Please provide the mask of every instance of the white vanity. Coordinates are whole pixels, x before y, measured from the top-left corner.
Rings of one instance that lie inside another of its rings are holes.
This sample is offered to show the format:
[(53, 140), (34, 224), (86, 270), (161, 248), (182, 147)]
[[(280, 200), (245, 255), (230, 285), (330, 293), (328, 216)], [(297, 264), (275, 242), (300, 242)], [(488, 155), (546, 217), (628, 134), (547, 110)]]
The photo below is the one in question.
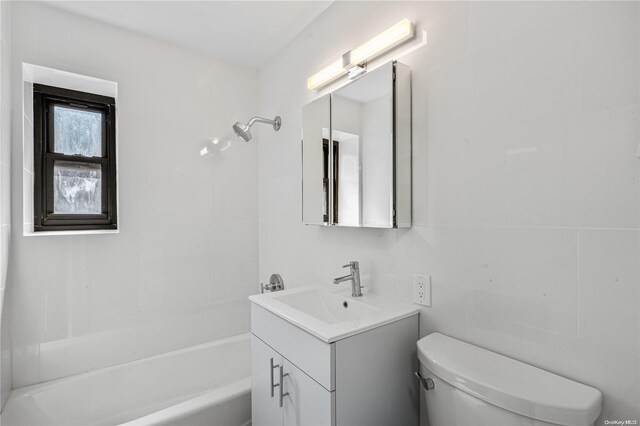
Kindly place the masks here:
[(419, 338), (417, 309), (392, 300), (365, 293), (360, 297), (352, 297), (349, 289), (333, 291), (327, 287), (304, 287), (251, 296), (252, 366), (252, 422), (253, 426), (312, 425), (364, 426), (369, 425), (403, 425), (410, 426), (418, 424), (418, 387), (414, 374), (417, 364), (415, 343)]

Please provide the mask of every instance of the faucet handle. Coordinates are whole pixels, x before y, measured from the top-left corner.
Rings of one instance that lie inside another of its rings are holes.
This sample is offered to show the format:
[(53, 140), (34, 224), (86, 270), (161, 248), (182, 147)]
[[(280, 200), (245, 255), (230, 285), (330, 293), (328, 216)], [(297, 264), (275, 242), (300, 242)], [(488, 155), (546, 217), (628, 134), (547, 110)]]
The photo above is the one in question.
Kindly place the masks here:
[(358, 268), (359, 266), (359, 262), (357, 261), (351, 261), (350, 263), (342, 266), (344, 268)]
[(264, 293), (266, 291), (274, 292), (275, 291), (284, 290), (284, 283), (282, 277), (278, 274), (272, 274), (269, 281), (269, 284), (265, 284), (261, 283), (260, 288), (261, 293)]

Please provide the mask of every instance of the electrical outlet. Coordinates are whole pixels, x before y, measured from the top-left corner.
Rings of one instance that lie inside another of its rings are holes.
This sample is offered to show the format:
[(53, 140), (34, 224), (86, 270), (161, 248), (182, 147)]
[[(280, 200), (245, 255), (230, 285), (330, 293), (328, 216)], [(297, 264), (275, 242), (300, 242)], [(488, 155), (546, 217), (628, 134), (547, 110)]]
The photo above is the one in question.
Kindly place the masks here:
[(413, 302), (419, 304), (431, 307), (431, 277), (426, 274), (413, 273)]

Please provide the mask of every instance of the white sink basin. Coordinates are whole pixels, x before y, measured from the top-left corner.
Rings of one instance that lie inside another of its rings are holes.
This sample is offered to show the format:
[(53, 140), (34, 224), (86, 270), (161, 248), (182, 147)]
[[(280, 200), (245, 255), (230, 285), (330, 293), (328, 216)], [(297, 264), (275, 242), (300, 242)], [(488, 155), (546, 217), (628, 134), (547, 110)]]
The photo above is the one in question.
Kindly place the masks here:
[(328, 324), (333, 324), (345, 321), (354, 321), (366, 315), (372, 315), (381, 311), (380, 309), (354, 300), (347, 300), (343, 297), (313, 288), (310, 288), (303, 291), (275, 296), (276, 300)]
[(362, 297), (352, 297), (350, 289), (335, 289), (312, 286), (256, 295), (249, 297), (252, 302), (272, 312), (326, 342), (332, 342), (415, 314), (419, 311), (413, 306), (364, 292)]

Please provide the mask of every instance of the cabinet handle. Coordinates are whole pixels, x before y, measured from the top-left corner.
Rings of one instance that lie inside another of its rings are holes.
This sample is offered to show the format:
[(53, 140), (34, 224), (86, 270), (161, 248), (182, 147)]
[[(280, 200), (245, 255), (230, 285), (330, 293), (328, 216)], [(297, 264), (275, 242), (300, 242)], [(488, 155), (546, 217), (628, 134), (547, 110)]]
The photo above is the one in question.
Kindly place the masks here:
[(270, 366), (271, 390), (271, 395), (272, 399), (274, 396), (274, 388), (280, 386), (279, 384), (274, 384), (274, 369), (280, 367), (281, 370), (283, 368), (279, 366), (281, 365), (275, 364), (274, 366), (274, 361), (272, 357), (270, 360)]
[(284, 397), (289, 395), (289, 392), (284, 393), (283, 390), (283, 378), (290, 375), (288, 374), (290, 373), (283, 374), (283, 366), (279, 366), (279, 373), (280, 377), (279, 384), (279, 406), (283, 408), (283, 399)]

